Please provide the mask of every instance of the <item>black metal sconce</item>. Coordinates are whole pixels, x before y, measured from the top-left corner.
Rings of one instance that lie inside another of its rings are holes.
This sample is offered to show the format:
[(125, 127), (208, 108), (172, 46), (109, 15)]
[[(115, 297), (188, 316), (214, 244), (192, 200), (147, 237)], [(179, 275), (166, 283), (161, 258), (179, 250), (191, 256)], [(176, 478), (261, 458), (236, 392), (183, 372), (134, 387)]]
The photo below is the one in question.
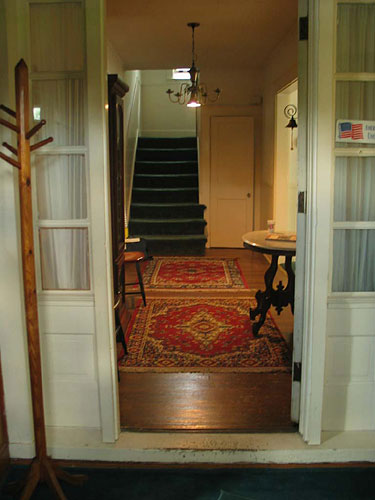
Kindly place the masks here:
[(298, 127), (295, 117), (297, 113), (297, 108), (294, 104), (289, 104), (284, 108), (284, 112), (285, 116), (289, 119), (288, 125), (287, 123), (286, 128), (290, 128), (291, 130), (291, 148), (289, 149), (293, 150), (294, 149), (293, 144), (293, 129)]

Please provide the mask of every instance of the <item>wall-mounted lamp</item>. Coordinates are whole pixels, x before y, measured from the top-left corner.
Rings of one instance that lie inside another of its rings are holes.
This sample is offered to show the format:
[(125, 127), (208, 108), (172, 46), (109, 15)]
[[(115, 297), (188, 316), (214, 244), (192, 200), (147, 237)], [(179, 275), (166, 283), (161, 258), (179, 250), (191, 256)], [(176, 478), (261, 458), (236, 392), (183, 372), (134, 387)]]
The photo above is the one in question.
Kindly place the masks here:
[(287, 123), (286, 128), (290, 128), (291, 130), (291, 148), (289, 149), (293, 150), (294, 149), (293, 144), (293, 129), (298, 127), (295, 117), (297, 113), (297, 108), (294, 104), (289, 104), (284, 108), (284, 112), (285, 116), (289, 119), (288, 125)]

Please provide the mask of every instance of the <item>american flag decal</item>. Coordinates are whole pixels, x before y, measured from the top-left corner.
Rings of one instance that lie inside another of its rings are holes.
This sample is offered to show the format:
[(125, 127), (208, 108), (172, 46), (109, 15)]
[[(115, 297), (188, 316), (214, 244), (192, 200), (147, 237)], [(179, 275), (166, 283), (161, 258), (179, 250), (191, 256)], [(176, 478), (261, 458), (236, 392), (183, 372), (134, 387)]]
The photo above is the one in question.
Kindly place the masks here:
[(355, 124), (350, 122), (343, 122), (339, 124), (339, 137), (340, 139), (344, 139), (349, 138), (353, 140), (359, 140), (363, 139), (363, 124), (357, 123), (359, 124)]

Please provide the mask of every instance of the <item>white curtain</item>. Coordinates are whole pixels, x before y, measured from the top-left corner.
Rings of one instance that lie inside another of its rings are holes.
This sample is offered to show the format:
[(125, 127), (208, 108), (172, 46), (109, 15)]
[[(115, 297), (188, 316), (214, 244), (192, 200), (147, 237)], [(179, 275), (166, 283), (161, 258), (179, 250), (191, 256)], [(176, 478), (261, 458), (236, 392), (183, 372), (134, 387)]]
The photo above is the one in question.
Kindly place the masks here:
[(88, 239), (88, 230), (84, 228), (65, 228), (59, 229), (42, 228), (40, 231), (40, 238), (42, 262), (42, 285), (44, 290), (86, 290), (90, 288), (89, 278)]
[[(353, 229), (335, 229), (333, 244), (333, 269), (332, 290), (338, 292), (375, 291), (375, 230)], [(375, 221), (375, 158), (337, 158), (335, 172), (334, 221)]]
[(336, 68), (338, 72), (375, 72), (375, 4), (340, 4), (338, 8), (337, 47), (337, 57)]
[(87, 219), (87, 205), (86, 176), (84, 159), (83, 155), (41, 155), (37, 157), (36, 166), (36, 174), (38, 218), (41, 220), (62, 220), (83, 219)]
[[(57, 221), (66, 220), (69, 227), (69, 220), (81, 220), (87, 218), (87, 208), (86, 177), (84, 159), (83, 155), (40, 155), (37, 159), (36, 168), (37, 204), (39, 220)], [(54, 289), (82, 290), (89, 289), (89, 282), (87, 228), (41, 228), (40, 233), (41, 261), (42, 265), (42, 287), (49, 290)]]
[[(41, 154), (36, 157), (36, 168), (37, 208), (39, 221), (49, 221), (51, 227), (40, 228), (40, 240), (42, 279), (42, 288), (48, 290), (84, 290), (89, 289), (87, 210), (87, 192), (84, 154), (75, 154), (70, 154)], [(47, 124), (37, 136), (37, 141), (50, 135), (54, 138), (52, 146), (63, 146), (67, 148), (84, 145), (84, 80), (77, 78), (34, 80), (32, 87), (33, 108), (40, 108), (41, 118), (46, 119)], [(66, 227), (54, 227), (55, 221), (66, 221)], [(83, 227), (69, 227), (72, 221), (81, 222)]]
[(47, 136), (51, 136), (55, 139), (52, 144), (56, 146), (80, 145), (84, 145), (84, 81), (81, 79), (63, 79), (59, 80), (34, 80), (32, 86), (32, 94), (33, 108), (36, 107), (40, 108), (41, 117), (48, 122), (36, 136), (38, 140)]

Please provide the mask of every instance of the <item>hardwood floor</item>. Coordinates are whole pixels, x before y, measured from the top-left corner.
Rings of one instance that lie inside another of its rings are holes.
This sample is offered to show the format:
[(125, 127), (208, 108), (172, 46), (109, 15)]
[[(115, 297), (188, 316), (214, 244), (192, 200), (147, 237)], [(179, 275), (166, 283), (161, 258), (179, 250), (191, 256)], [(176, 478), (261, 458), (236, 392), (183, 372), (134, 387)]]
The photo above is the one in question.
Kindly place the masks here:
[[(292, 431), (296, 428), (290, 421), (291, 373), (126, 373), (122, 372), (119, 385), (121, 426), (125, 430), (182, 431), (228, 431), (269, 432)], [(237, 257), (246, 280), (255, 295), (256, 290), (264, 288), (264, 273), (269, 265), (263, 255), (243, 249), (208, 249), (206, 255), (212, 257)], [(293, 316), (289, 308), (278, 316), (276, 310), (272, 311), (273, 318), (290, 346), (292, 347)], [(285, 281), (286, 275), (281, 269), (275, 278)], [(129, 310), (133, 307), (134, 301), (131, 297), (128, 303)], [(132, 269), (128, 269), (127, 280), (132, 279)], [(149, 291), (148, 296), (158, 294)]]

